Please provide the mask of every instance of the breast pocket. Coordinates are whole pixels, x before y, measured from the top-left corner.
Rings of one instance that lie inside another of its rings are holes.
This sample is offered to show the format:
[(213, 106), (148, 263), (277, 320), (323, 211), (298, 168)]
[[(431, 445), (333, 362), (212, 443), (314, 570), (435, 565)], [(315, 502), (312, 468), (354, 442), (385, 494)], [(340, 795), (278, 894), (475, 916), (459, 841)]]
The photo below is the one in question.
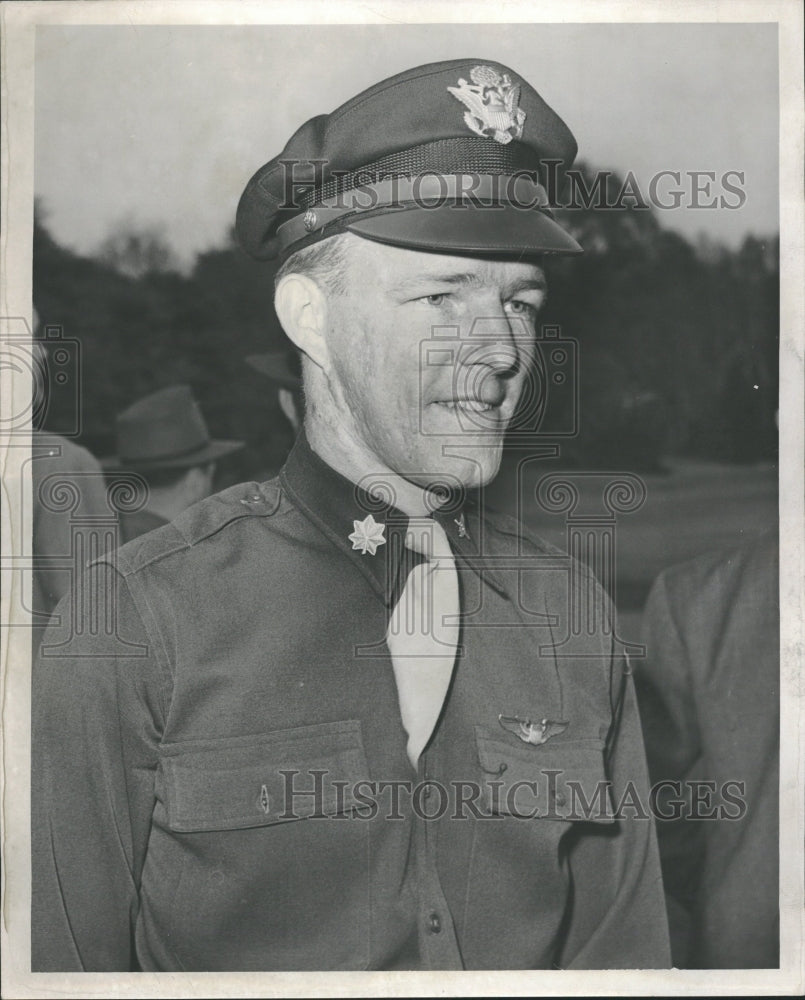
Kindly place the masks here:
[(606, 829), (613, 821), (609, 786), (605, 773), (602, 741), (591, 739), (518, 746), (480, 727), (476, 731), (476, 745), (482, 803), (481, 816), (474, 821), (471, 861), (468, 876), (463, 937), (465, 955), (472, 968), (507, 968), (529, 956), (529, 968), (550, 967), (569, 897), (569, 876), (563, 850), (568, 833)]
[[(155, 825), (155, 843), (149, 845), (149, 859), (159, 855), (166, 882), (171, 869), (182, 872), (169, 904), (166, 930), (181, 968), (199, 970), (360, 969), (369, 962), (369, 825), (359, 808), (360, 784), (369, 780), (359, 721), (347, 720), (246, 737), (185, 743), (163, 748), (164, 823)], [(151, 887), (161, 874), (154, 869)]]
[(546, 744), (518, 746), (489, 734), (479, 727), (476, 731), (478, 759), (486, 787), (486, 802), (491, 813), (524, 819), (613, 823), (613, 813), (610, 784), (606, 777), (603, 758), (603, 741), (596, 739), (550, 741)]

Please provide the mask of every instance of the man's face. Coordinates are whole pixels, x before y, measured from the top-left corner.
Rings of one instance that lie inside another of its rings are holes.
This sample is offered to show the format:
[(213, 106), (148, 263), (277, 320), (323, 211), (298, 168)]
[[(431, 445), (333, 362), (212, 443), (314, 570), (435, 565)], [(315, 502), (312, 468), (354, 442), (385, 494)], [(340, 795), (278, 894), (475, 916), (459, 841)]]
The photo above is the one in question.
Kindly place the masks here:
[(348, 261), (344, 293), (330, 296), (328, 334), (331, 360), (330, 389), (349, 448), (368, 474), (388, 469), (423, 487), (452, 476), (469, 488), (489, 482), (499, 470), (504, 434), (532, 367), (537, 318), (546, 296), (545, 274), (537, 264), (458, 257), (402, 249), (353, 238), (347, 247)]

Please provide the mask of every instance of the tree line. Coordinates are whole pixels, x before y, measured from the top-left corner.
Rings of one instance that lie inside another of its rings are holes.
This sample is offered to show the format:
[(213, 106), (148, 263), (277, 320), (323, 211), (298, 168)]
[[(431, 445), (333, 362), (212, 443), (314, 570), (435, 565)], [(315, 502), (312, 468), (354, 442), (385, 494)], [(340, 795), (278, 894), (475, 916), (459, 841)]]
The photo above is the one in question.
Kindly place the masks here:
[[(548, 263), (549, 299), (542, 321), (577, 343), (578, 383), (562, 391), (575, 393), (579, 414), (578, 434), (562, 441), (562, 454), (570, 464), (640, 469), (659, 469), (666, 454), (679, 454), (722, 461), (745, 462), (775, 459), (778, 378), (779, 244), (777, 237), (747, 237), (736, 251), (703, 239), (694, 243), (663, 227), (654, 208), (624, 206), (617, 210), (565, 209), (556, 213), (586, 249), (583, 257), (556, 259)], [(281, 414), (273, 387), (244, 363), (247, 354), (284, 348), (286, 342), (273, 310), (272, 266), (252, 261), (236, 247), (232, 234), (222, 247), (199, 254), (189, 272), (180, 271), (170, 248), (157, 234), (131, 228), (111, 234), (94, 255), (82, 256), (59, 244), (49, 233), (41, 205), (34, 220), (33, 295), (43, 325), (80, 344), (81, 441), (98, 456), (114, 452), (114, 416), (133, 401), (163, 386), (181, 381), (192, 385), (214, 436), (244, 439), (247, 448), (231, 460), (226, 479), (262, 478), (279, 467), (293, 436)], [(70, 425), (74, 395), (53, 393), (44, 424), (54, 430)], [(613, 173), (607, 183), (621, 184)]]

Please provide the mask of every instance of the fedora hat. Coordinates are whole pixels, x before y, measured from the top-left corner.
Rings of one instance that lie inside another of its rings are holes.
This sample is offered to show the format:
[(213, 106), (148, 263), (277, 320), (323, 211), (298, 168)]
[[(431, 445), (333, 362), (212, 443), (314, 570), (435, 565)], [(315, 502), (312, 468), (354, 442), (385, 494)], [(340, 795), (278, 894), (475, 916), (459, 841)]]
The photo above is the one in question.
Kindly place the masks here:
[(159, 390), (139, 400), (118, 415), (116, 421), (117, 454), (102, 460), (102, 466), (111, 469), (129, 468), (138, 470), (179, 469), (209, 463), (243, 447), (242, 441), (212, 440), (198, 403), (187, 385), (174, 385)]
[(245, 357), (246, 363), (254, 370), (263, 375), (280, 387), (293, 391), (298, 391), (302, 390), (301, 363), (298, 352), (294, 351), (280, 351), (254, 354)]

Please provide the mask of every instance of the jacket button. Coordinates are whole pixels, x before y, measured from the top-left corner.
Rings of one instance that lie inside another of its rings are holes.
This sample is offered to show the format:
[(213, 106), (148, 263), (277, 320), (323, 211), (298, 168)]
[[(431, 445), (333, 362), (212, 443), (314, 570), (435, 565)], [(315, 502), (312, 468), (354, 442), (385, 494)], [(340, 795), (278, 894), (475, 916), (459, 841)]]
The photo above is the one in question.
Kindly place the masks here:
[(428, 916), (428, 929), (430, 933), (437, 934), (441, 932), (441, 921), (438, 913), (433, 912)]

